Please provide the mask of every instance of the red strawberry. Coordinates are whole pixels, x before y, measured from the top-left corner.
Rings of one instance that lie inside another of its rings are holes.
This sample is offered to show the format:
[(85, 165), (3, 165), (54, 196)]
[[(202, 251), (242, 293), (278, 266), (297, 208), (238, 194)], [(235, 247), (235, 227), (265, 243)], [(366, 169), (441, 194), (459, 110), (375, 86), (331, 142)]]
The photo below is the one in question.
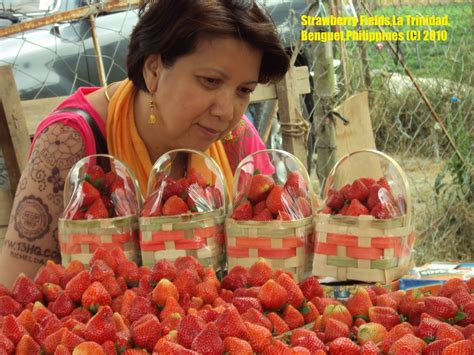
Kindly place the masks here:
[(309, 276), (309, 277), (299, 284), (299, 286), (306, 300), (310, 300), (314, 298), (315, 297), (323, 297), (324, 292), (322, 287), (319, 282), (318, 279), (313, 276)]
[(171, 297), (168, 297), (165, 304), (164, 308), (162, 310), (159, 315), (160, 320), (163, 321), (168, 315), (175, 313), (179, 313), (182, 317), (186, 316), (184, 311), (175, 298)]
[(303, 218), (308, 217), (312, 215), (312, 208), (311, 203), (308, 198), (302, 197), (298, 197), (295, 202), (294, 208), (296, 215), (297, 213), (298, 218)]
[(426, 297), (425, 300), (426, 309), (426, 313), (436, 318), (447, 321), (447, 320), (455, 318), (458, 310), (457, 306), (451, 299), (443, 297), (437, 297), (434, 296), (430, 297)]
[(243, 203), (234, 210), (231, 217), (232, 218), (236, 220), (251, 220), (253, 216), (252, 206), (250, 202), (251, 201), (246, 201)]
[(309, 350), (311, 354), (316, 354), (318, 351), (326, 349), (326, 347), (322, 341), (318, 337), (315, 333), (306, 329), (298, 329), (291, 335), (290, 342), (292, 349), (298, 347), (302, 347)]
[(15, 354), (18, 355), (40, 354), (40, 345), (29, 335), (24, 335), (20, 340), (16, 347)]
[(253, 214), (256, 215), (260, 214), (263, 210), (267, 208), (265, 199), (259, 202), (253, 207)]
[(175, 259), (175, 265), (178, 272), (190, 269), (196, 272), (201, 280), (205, 275), (205, 270), (203, 266), (201, 264), (195, 257), (191, 256), (181, 256)]
[(472, 302), (474, 302), (474, 295), (472, 295), (467, 291), (464, 289), (459, 289), (453, 293), (450, 297), (457, 306), (460, 307), (462, 306), (463, 308), (467, 305)]
[(10, 314), (17, 316), (20, 314), (23, 308), (22, 305), (17, 302), (12, 298), (9, 296), (0, 296), (0, 317), (3, 316)]
[(94, 202), (99, 199), (100, 199), (100, 191), (87, 181), (84, 181), (81, 186), (82, 186), (82, 194), (83, 198), (82, 205), (85, 206), (89, 206)]
[(461, 341), (459, 340), (464, 340), (464, 337), (462, 333), (457, 329), (447, 323), (442, 322), (438, 327), (436, 331), (436, 340), (448, 339), (452, 342)]
[(167, 279), (161, 279), (152, 292), (150, 296), (152, 301), (161, 308), (165, 306), (167, 298), (172, 296), (175, 300), (179, 301), (179, 293), (177, 288), (172, 282)]
[(14, 352), (15, 348), (15, 346), (12, 341), (1, 332), (0, 333), (0, 350), (3, 349), (4, 349), (6, 354), (10, 354)]
[(330, 189), (328, 193), (328, 197), (326, 202), (326, 206), (330, 208), (331, 208), (331, 210), (337, 211), (341, 209), (344, 205), (345, 200), (344, 196), (340, 191), (332, 189)]
[(168, 178), (163, 183), (163, 191), (162, 200), (164, 201), (168, 200), (171, 196), (177, 196), (181, 198), (183, 198), (184, 195), (187, 190), (184, 190), (182, 184), (178, 184), (175, 180)]
[(364, 185), (368, 188), (369, 188), (375, 183), (376, 183), (375, 179), (366, 177), (363, 177), (359, 179), (364, 183)]
[(285, 309), (282, 314), (282, 319), (286, 322), (290, 329), (295, 329), (303, 326), (304, 324), (304, 318), (301, 313), (290, 304), (285, 308)]
[(252, 220), (257, 221), (269, 221), (273, 220), (273, 216), (269, 209), (267, 208), (266, 208), (257, 215), (255, 214)]
[(379, 307), (375, 306), (369, 308), (368, 312), (370, 321), (382, 324), (388, 331), (396, 325), (400, 323), (400, 317), (396, 311), (392, 308), (388, 307)]
[(229, 336), (224, 339), (224, 345), (225, 353), (228, 355), (253, 355), (254, 353), (250, 344), (246, 341), (236, 337), (233, 337)]
[(257, 297), (260, 301), (262, 305), (265, 309), (278, 310), (284, 306), (288, 300), (288, 294), (286, 290), (281, 286), (274, 281), (275, 280), (270, 279), (261, 287)]
[(250, 344), (252, 348), (256, 353), (261, 352), (268, 346), (272, 343), (272, 334), (267, 328), (247, 322), (245, 322), (247, 329)]
[[(265, 350), (260, 354), (264, 355), (283, 354), (293, 354), (293, 353), (292, 349), (289, 349), (288, 346), (281, 341), (279, 340), (273, 340), (273, 342), (265, 348)], [(299, 353), (297, 354), (303, 355), (306, 353)], [(309, 349), (308, 352), (309, 354)]]
[(377, 297), (376, 306), (384, 307), (388, 307), (393, 308), (396, 312), (398, 309), (398, 304), (396, 300), (392, 297), (391, 298), (391, 294), (385, 294), (381, 295), (378, 295)]
[(158, 340), (161, 336), (161, 326), (159, 320), (154, 315), (148, 316), (142, 320), (138, 320), (131, 330), (133, 341), (135, 345), (141, 348), (145, 348), (147, 351), (152, 352), (155, 345)]
[(50, 283), (59, 285), (60, 281), (60, 277), (59, 276), (53, 268), (46, 265), (42, 265), (36, 274), (33, 281), (38, 285), (42, 285), (46, 283)]
[(288, 174), (287, 180), (284, 186), (285, 190), (287, 190), (290, 195), (293, 196), (299, 196), (304, 197), (307, 195), (308, 187), (306, 181), (302, 175), (299, 171), (293, 171)]
[(393, 214), (392, 212), (386, 205), (386, 204), (379, 203), (374, 206), (370, 212), (371, 215), (378, 219), (389, 219), (395, 216)]
[(178, 326), (183, 318), (179, 313), (173, 313), (166, 317), (161, 324), (161, 331), (163, 335), (167, 335), (168, 334), (172, 331), (176, 330)]
[(306, 324), (310, 323), (316, 320), (320, 315), (320, 314), (315, 305), (310, 301), (303, 306), (300, 310), (304, 318)]
[(192, 342), (191, 349), (199, 353), (206, 354), (221, 354), (225, 352), (224, 344), (222, 340), (219, 336), (218, 329), (214, 323), (208, 323), (205, 327), (196, 337)]
[(84, 270), (71, 279), (67, 284), (65, 288), (65, 291), (74, 302), (78, 302), (81, 300), (82, 296), (86, 289), (90, 286), (91, 282), (91, 278), (89, 272)]
[(369, 214), (369, 210), (357, 199), (353, 199), (350, 203), (344, 215), (349, 216), (356, 216), (365, 215)]
[(206, 181), (202, 174), (195, 170), (194, 168), (190, 168), (187, 172), (187, 180), (189, 184), (190, 185), (195, 183), (202, 187), (206, 187)]
[(358, 355), (360, 350), (358, 345), (354, 343), (348, 338), (338, 338), (334, 340), (329, 344), (329, 354), (333, 354)]
[(163, 206), (162, 211), (164, 216), (170, 216), (183, 214), (188, 212), (188, 207), (186, 203), (179, 197), (175, 195), (174, 195), (169, 198), (168, 199)]
[(256, 298), (250, 297), (234, 297), (232, 301), (232, 303), (238, 311), (241, 314), (245, 313), (249, 308), (254, 308), (261, 312), (263, 311), (262, 308), (260, 301)]
[(68, 316), (74, 310), (75, 306), (74, 302), (73, 302), (66, 292), (61, 292), (58, 296), (56, 300), (48, 305), (48, 308), (61, 319), (62, 318)]
[(73, 355), (100, 355), (104, 354), (104, 351), (101, 345), (96, 343), (96, 342), (91, 341), (87, 341), (80, 344), (75, 348), (74, 347)]
[(187, 348), (190, 348), (194, 339), (201, 331), (205, 328), (206, 324), (203, 319), (194, 315), (188, 314), (182, 320), (177, 329), (177, 337), (179, 344)]
[(340, 337), (349, 337), (349, 327), (344, 323), (336, 319), (335, 319), (330, 318), (326, 320), (325, 325), (325, 338), (326, 342), (330, 342)]
[(278, 314), (274, 312), (271, 312), (267, 314), (267, 318), (271, 321), (272, 325), (272, 333), (276, 335), (280, 335), (284, 333), (289, 331), (290, 329), (287, 324)]
[(463, 340), (449, 345), (443, 350), (442, 355), (470, 355), (474, 353), (474, 346), (472, 341), (468, 340)]
[(413, 330), (411, 325), (408, 323), (404, 322), (393, 327), (387, 334), (383, 339), (380, 345), (381, 350), (385, 353), (389, 353), (388, 352), (393, 343), (407, 334), (413, 334)]
[(109, 218), (109, 213), (102, 199), (100, 198), (99, 198), (92, 203), (88, 209), (84, 214), (84, 219), (88, 220), (92, 219), (96, 219)]
[(369, 193), (367, 201), (367, 207), (371, 210), (378, 204), (381, 202), (378, 194), (380, 189), (382, 186), (376, 183), (375, 183), (368, 187)]
[(280, 211), (284, 211), (284, 202), (282, 198), (282, 194), (285, 188), (281, 185), (274, 185), (267, 197), (265, 201), (266, 201), (266, 205), (269, 210), (272, 214), (276, 214)]
[(381, 353), (380, 349), (378, 348), (374, 342), (370, 341), (361, 346), (360, 351), (360, 355), (380, 355)]
[(61, 340), (61, 344), (65, 346), (68, 350), (72, 352), (73, 351), (75, 347), (84, 342), (84, 339), (78, 335), (66, 329), (62, 334)]
[(157, 315), (156, 307), (152, 304), (151, 300), (142, 296), (138, 296), (133, 299), (130, 312), (128, 315), (127, 319), (132, 323), (140, 319), (145, 315)]
[(24, 306), (30, 303), (43, 300), (42, 293), (40, 287), (36, 284), (30, 278), (23, 274), (20, 274), (16, 279), (14, 283), (11, 288), (11, 292), (14, 299), (19, 303)]
[(356, 199), (360, 202), (363, 203), (367, 200), (369, 193), (367, 186), (364, 183), (361, 179), (356, 179), (347, 191), (346, 194), (348, 200), (352, 200)]
[(292, 219), (292, 217), (286, 212), (279, 211), (277, 217), (275, 218), (276, 220), (287, 221), (291, 221)]
[(248, 283), (252, 286), (261, 286), (272, 277), (273, 271), (271, 267), (265, 259), (261, 258), (251, 266), (248, 271), (247, 277)]
[(110, 295), (101, 283), (96, 281), (91, 284), (84, 292), (81, 299), (81, 302), (84, 307), (94, 313), (98, 310), (99, 306), (111, 305), (112, 300)]
[(262, 174), (257, 174), (252, 176), (247, 198), (255, 204), (266, 198), (275, 184), (271, 176), (266, 175)]
[(231, 306), (224, 310), (218, 317), (215, 322), (219, 332), (220, 338), (224, 339), (229, 336), (237, 337), (244, 339), (248, 339), (247, 330), (243, 321), (236, 308)]
[(118, 178), (114, 171), (110, 171), (106, 173), (105, 172), (102, 184), (103, 190), (104, 191), (108, 193), (110, 193), (110, 189), (115, 180)]
[(350, 313), (347, 308), (343, 305), (335, 305), (331, 304), (326, 307), (323, 314), (323, 325), (329, 319), (336, 319), (344, 323), (349, 327), (352, 327), (353, 323), (352, 315)]
[(258, 311), (254, 308), (249, 308), (246, 312), (241, 315), (241, 317), (244, 322), (248, 322), (253, 324), (257, 324), (265, 327), (271, 331), (273, 330), (272, 322), (260, 312)]
[(87, 322), (86, 327), (84, 331), (84, 338), (89, 341), (94, 341), (101, 344), (107, 340), (115, 341), (115, 328), (112, 316), (112, 309), (108, 306), (104, 306), (99, 308), (98, 312)]
[(3, 323), (0, 334), (2, 333), (5, 335), (16, 345), (20, 340), (23, 336), (28, 334), (27, 331), (16, 318), (14, 315), (10, 314), (3, 318)]
[(176, 276), (176, 268), (174, 264), (174, 263), (167, 259), (159, 259), (153, 266), (151, 270), (151, 280), (155, 282), (159, 282), (160, 280), (164, 278), (173, 281)]
[(373, 306), (372, 302), (368, 293), (366, 289), (358, 286), (354, 295), (349, 298), (346, 303), (347, 308), (353, 317), (361, 317), (368, 321), (368, 309)]
[(471, 324), (474, 324), (474, 302), (471, 302), (469, 303), (463, 307), (463, 311), (465, 318), (459, 321), (458, 324), (459, 325), (463, 326), (467, 326)]
[(223, 279), (221, 285), (222, 289), (228, 289), (233, 291), (238, 288), (243, 287), (247, 284), (248, 278), (248, 270), (244, 266), (238, 265), (231, 269), (227, 275)]
[(118, 263), (116, 270), (116, 275), (118, 276), (122, 276), (125, 280), (127, 286), (132, 287), (136, 286), (138, 283), (140, 278), (140, 274), (139, 269), (135, 262), (134, 262), (130, 260), (126, 260)]
[(389, 350), (389, 354), (397, 354), (401, 349), (402, 348), (406, 346), (409, 349), (415, 350), (415, 354), (419, 354), (422, 353), (426, 345), (426, 343), (421, 339), (412, 334), (406, 334), (399, 339), (393, 343)]
[(112, 271), (116, 271), (115, 270), (117, 266), (117, 262), (113, 256), (111, 255), (110, 251), (106, 249), (103, 247), (98, 247), (94, 252), (91, 259), (90, 258), (89, 264), (90, 266), (94, 265), (95, 262), (100, 260), (101, 261), (105, 263)]
[(159, 194), (159, 190), (156, 190), (146, 198), (146, 199), (143, 203), (141, 208), (140, 215), (143, 217), (155, 217), (162, 216), (162, 207), (163, 207), (160, 199), (158, 199)]
[(417, 332), (417, 336), (427, 341), (432, 339), (435, 337), (437, 330), (439, 326), (442, 322), (434, 318), (426, 313), (421, 314), (421, 320), (419, 324)]
[(386, 336), (387, 332), (384, 326), (378, 323), (374, 323), (370, 322), (371, 323), (364, 324), (359, 327), (357, 334), (357, 339), (359, 344), (362, 345), (367, 343), (371, 341), (377, 344), (383, 340)]
[(103, 183), (104, 177), (105, 174), (103, 168), (97, 165), (87, 165), (85, 172), (85, 179), (92, 184), (97, 187), (98, 187)]
[(428, 344), (423, 350), (423, 355), (441, 355), (443, 351), (448, 345), (452, 343), (453, 342), (447, 339), (442, 339), (444, 340), (436, 340)]
[(277, 282), (282, 287), (287, 290), (288, 296), (288, 304), (292, 306), (297, 309), (303, 304), (304, 300), (304, 296), (301, 290), (293, 279), (285, 273), (283, 273), (278, 277)]
[(342, 303), (332, 298), (320, 297), (315, 297), (311, 299), (311, 302), (317, 307), (318, 311), (320, 314), (324, 313), (325, 309), (328, 305), (339, 305)]
[(454, 278), (447, 280), (441, 287), (437, 296), (450, 298), (454, 292), (455, 293), (458, 289), (463, 289), (469, 293), (470, 292), (469, 288), (465, 282), (462, 279), (458, 278)]
[(199, 297), (203, 300), (205, 304), (212, 304), (216, 299), (219, 295), (218, 290), (214, 282), (210, 280), (199, 283), (199, 284), (194, 287), (194, 289), (193, 296)]

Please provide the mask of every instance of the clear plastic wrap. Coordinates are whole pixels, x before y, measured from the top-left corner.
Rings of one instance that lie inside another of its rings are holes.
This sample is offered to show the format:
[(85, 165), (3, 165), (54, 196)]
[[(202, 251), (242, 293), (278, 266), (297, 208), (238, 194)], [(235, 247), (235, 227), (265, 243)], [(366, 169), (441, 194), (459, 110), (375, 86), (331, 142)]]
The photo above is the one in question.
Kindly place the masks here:
[(224, 249), (224, 222), (226, 213), (227, 193), (222, 172), (214, 160), (203, 153), (194, 150), (178, 149), (165, 153), (155, 163), (150, 174), (147, 197), (142, 207), (140, 215), (140, 241), (142, 257), (144, 265), (153, 265), (158, 259), (167, 259), (174, 260), (180, 256), (190, 255), (195, 257), (205, 266), (213, 265), (217, 271), (222, 268), (225, 260)]
[(363, 281), (375, 281), (387, 283), (403, 275), (410, 266), (410, 256), (415, 236), (413, 228), (413, 212), (408, 181), (404, 172), (395, 160), (384, 153), (374, 150), (361, 150), (346, 155), (339, 160), (330, 173), (323, 189), (323, 206), (317, 213), (315, 226), (316, 230), (315, 251), (313, 274), (320, 276), (328, 276), (342, 281), (349, 279)]
[(306, 168), (296, 157), (289, 153), (279, 150), (263, 150), (254, 153), (242, 160), (237, 169), (234, 180), (232, 208), (226, 221), (226, 236), (228, 265), (229, 269), (236, 265), (250, 266), (260, 257), (267, 259), (273, 268), (280, 268), (293, 273), (298, 280), (311, 271), (311, 258), (313, 254), (313, 212), (318, 204)]
[(58, 225), (58, 233), (63, 266), (75, 259), (87, 264), (95, 249), (100, 246), (109, 248), (120, 247), (130, 259), (139, 262), (140, 258), (138, 247), (138, 214), (141, 203), (141, 196), (136, 179), (132, 171), (122, 162), (113, 156), (101, 154), (86, 157), (77, 162), (70, 170), (64, 186), (64, 211)]

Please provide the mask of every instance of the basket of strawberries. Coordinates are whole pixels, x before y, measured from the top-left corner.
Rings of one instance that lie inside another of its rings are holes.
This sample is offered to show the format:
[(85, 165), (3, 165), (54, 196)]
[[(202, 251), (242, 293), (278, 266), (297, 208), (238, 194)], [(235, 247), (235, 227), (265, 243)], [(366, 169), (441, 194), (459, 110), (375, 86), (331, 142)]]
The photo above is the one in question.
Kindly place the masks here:
[(410, 255), (415, 236), (412, 224), (412, 205), (408, 181), (404, 172), (395, 160), (382, 152), (374, 150), (361, 150), (346, 155), (337, 162), (328, 177), (323, 190), (324, 204), (316, 216), (315, 229), (315, 241), (313, 275), (332, 277), (340, 281), (349, 280), (388, 283), (404, 275), (411, 265)]
[(140, 245), (143, 265), (151, 266), (161, 259), (167, 259), (173, 261), (182, 256), (194, 256), (203, 266), (213, 266), (215, 270), (221, 270), (225, 262), (224, 243), (224, 224), (226, 212), (227, 193), (222, 172), (214, 160), (205, 154), (194, 150), (177, 149), (164, 154), (157, 160), (152, 169), (148, 185), (148, 195), (142, 207), (139, 220), (140, 230)]
[(141, 202), (141, 196), (138, 185), (133, 173), (125, 164), (113, 156), (101, 154), (86, 157), (77, 162), (69, 171), (64, 190), (64, 202), (65, 208), (62, 216), (58, 222), (58, 236), (62, 261), (62, 265), (67, 266), (73, 259), (87, 264), (97, 247), (110, 248), (119, 247), (129, 259), (139, 263), (140, 257), (138, 239), (138, 214)]
[(313, 232), (313, 213), (316, 203), (316, 198), (309, 180), (308, 174), (303, 164), (292, 154), (279, 150), (263, 150), (254, 153), (243, 159), (237, 168), (234, 181), (232, 211), (226, 221), (226, 240), (228, 269), (240, 264), (246, 267), (253, 265), (259, 258), (264, 258), (274, 268), (280, 268), (286, 271), (292, 272), (297, 280), (302, 279), (305, 274), (310, 273), (312, 268)]

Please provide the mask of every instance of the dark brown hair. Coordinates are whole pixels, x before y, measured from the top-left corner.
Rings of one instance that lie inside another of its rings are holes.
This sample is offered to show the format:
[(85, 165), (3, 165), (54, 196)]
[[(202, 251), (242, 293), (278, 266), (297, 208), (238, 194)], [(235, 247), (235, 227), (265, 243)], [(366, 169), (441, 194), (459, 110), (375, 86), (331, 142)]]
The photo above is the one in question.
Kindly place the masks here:
[(147, 91), (142, 72), (145, 59), (151, 54), (160, 54), (164, 65), (172, 66), (179, 57), (190, 54), (195, 50), (199, 38), (206, 36), (231, 36), (241, 39), (257, 49), (262, 50), (263, 54), (259, 77), (259, 83), (273, 82), (282, 78), (288, 69), (289, 65), (289, 58), (282, 45), (273, 22), (253, 0), (146, 0), (141, 3), (139, 14), (139, 20), (131, 35), (127, 60), (128, 76), (135, 86), (142, 90)]

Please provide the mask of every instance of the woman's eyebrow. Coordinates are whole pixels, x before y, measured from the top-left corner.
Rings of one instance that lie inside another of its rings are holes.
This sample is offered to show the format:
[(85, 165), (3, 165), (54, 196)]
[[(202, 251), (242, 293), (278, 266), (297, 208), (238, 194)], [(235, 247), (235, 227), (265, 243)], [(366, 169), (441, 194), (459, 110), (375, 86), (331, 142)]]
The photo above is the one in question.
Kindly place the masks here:
[[(225, 71), (219, 68), (211, 67), (202, 67), (201, 70), (208, 70), (218, 72), (225, 80), (229, 79), (229, 77)], [(258, 84), (258, 80), (251, 80), (243, 82), (243, 84)]]

